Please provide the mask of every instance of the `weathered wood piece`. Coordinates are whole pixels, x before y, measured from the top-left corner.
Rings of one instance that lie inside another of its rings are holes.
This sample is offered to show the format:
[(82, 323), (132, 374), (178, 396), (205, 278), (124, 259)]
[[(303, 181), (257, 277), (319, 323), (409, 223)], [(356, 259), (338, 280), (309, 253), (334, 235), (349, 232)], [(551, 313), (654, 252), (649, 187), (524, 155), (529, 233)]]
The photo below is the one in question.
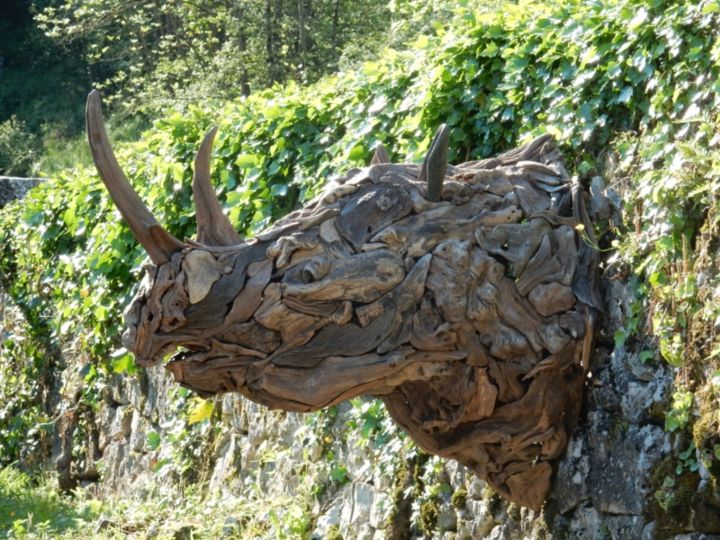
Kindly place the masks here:
[(446, 162), (448, 130), (440, 129), (423, 166), (388, 163), (388, 152), (379, 146), (369, 168), (351, 171), (326, 187), (321, 195), (255, 238), (243, 242), (229, 224), (211, 186), (209, 156), (214, 129), (207, 135), (196, 161), (194, 186), (199, 234), (198, 240), (177, 241), (164, 231), (129, 186), (112, 155), (101, 121), (98, 94), (92, 93), (88, 101), (89, 135), (97, 167), (115, 202), (155, 264), (127, 310), (124, 343), (146, 367), (174, 352), (167, 366), (178, 382), (204, 395), (235, 391), (269, 407), (309, 412), (361, 394), (381, 396), (393, 418), (428, 452), (460, 461), (507, 499), (538, 510), (550, 487), (553, 460), (563, 452), (578, 415), (600, 299), (595, 278), (597, 256), (575, 229), (579, 223), (591, 235), (581, 187), (572, 185), (552, 139), (547, 135), (495, 158), (449, 166)]

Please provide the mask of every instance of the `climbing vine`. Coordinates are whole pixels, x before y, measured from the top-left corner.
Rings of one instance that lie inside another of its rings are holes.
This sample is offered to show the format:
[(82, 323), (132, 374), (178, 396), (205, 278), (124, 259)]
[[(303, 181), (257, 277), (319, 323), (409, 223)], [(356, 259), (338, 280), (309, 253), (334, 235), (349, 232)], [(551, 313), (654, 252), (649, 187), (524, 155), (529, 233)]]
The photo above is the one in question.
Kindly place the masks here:
[[(627, 325), (614, 335), (616, 347), (640, 341), (644, 362), (666, 362), (676, 370), (678, 385), (664, 412), (666, 430), (690, 434), (695, 448), (678, 456), (682, 474), (693, 472), (690, 460), (695, 454), (709, 471), (718, 471), (720, 419), (710, 405), (720, 397), (720, 272), (715, 261), (719, 243), (720, 130), (716, 113), (720, 102), (720, 1), (611, 0), (587, 2), (569, 1), (509, 4), (491, 13), (466, 7), (450, 26), (421, 37), (405, 51), (390, 51), (356, 71), (326, 77), (308, 88), (292, 84), (221, 105), (166, 112), (138, 142), (119, 147), (119, 159), (136, 188), (162, 223), (178, 238), (194, 235), (190, 185), (192, 160), (204, 131), (215, 122), (221, 127), (213, 156), (213, 180), (229, 217), (242, 233), (250, 236), (316, 193), (330, 175), (367, 163), (375, 145), (382, 141), (395, 161), (419, 160), (437, 126), (445, 121), (451, 129), (450, 162), (489, 156), (545, 131), (555, 134), (573, 174), (586, 184), (599, 174), (619, 197), (614, 201), (618, 212), (599, 221), (599, 249), (607, 250), (605, 268), (613, 268), (634, 284), (635, 294), (627, 309)], [(7, 295), (23, 311), (28, 329), (45, 325), (44, 337), (88, 364), (82, 376), (97, 390), (114, 374), (136, 375), (132, 358), (119, 346), (123, 308), (142, 272), (145, 256), (115, 212), (92, 168), (75, 167), (34, 190), (21, 205), (12, 205), (0, 212), (0, 280)], [(0, 374), (19, 388), (11, 396), (0, 388), (0, 428), (3, 462), (15, 461), (26, 446), (43, 438), (25, 428), (50, 422), (37, 402), (36, 374), (48, 360), (35, 340), (19, 331), (3, 338)], [(387, 444), (383, 415), (365, 403), (353, 403), (360, 444)], [(191, 431), (213, 421), (212, 406), (182, 398)], [(341, 484), (345, 479), (339, 466), (332, 480)], [(161, 449), (164, 442), (152, 437), (147, 445)], [(95, 400), (101, 393), (87, 391), (82, 399)]]

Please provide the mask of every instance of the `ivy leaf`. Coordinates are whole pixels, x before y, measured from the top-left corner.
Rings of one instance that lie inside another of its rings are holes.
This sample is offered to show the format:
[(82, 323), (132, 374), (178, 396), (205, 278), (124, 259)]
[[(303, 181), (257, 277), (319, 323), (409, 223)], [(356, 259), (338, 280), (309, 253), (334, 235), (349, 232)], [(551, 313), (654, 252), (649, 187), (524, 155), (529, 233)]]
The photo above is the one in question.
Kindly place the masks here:
[(341, 485), (346, 483), (349, 479), (347, 470), (345, 466), (341, 465), (336, 465), (331, 470), (330, 475), (333, 481)]
[(646, 9), (640, 8), (636, 14), (630, 22), (629, 25), (630, 30), (635, 30), (642, 26), (648, 18), (648, 13)]
[(615, 347), (618, 348), (624, 346), (627, 336), (627, 335), (626, 331), (622, 329), (619, 329), (615, 331), (614, 335), (614, 339)]
[(120, 349), (111, 355), (112, 361), (112, 369), (115, 374), (131, 374), (137, 372), (137, 367), (135, 363), (133, 355), (124, 349)]
[(156, 431), (152, 431), (147, 434), (146, 445), (151, 451), (155, 450), (159, 447), (161, 440), (160, 436)]
[(197, 398), (189, 413), (188, 422), (191, 425), (209, 419), (213, 412), (214, 408), (214, 402), (200, 398)]
[(498, 55), (499, 48), (495, 42), (489, 41), (481, 51), (479, 54), (484, 57), (493, 57)]
[(625, 104), (629, 103), (629, 102), (633, 95), (633, 88), (630, 86), (625, 86), (619, 94), (617, 98), (617, 102)]
[(364, 146), (361, 143), (352, 147), (347, 157), (351, 160), (361, 160), (365, 157), (366, 153)]
[(672, 432), (676, 430), (680, 427), (680, 423), (677, 418), (676, 418), (672, 416), (667, 416), (665, 420), (665, 431)]
[(235, 164), (242, 169), (249, 169), (257, 166), (259, 162), (259, 156), (252, 154), (239, 154), (235, 160)]

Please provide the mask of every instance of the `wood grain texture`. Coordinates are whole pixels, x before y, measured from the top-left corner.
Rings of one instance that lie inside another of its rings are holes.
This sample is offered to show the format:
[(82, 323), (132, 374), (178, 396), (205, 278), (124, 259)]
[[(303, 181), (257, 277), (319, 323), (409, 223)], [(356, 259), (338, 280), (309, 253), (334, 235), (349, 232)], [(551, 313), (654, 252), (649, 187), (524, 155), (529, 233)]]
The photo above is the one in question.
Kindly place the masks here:
[[(222, 246), (194, 242), (175, 251), (169, 261), (154, 269), (128, 309), (127, 341), (141, 364), (158, 363), (169, 351), (178, 350), (167, 365), (178, 382), (205, 395), (235, 391), (270, 407), (296, 411), (314, 411), (361, 394), (380, 396), (392, 416), (425, 451), (464, 463), (506, 499), (539, 510), (550, 487), (553, 461), (562, 453), (577, 419), (600, 299), (596, 277), (597, 257), (575, 228), (578, 223), (591, 232), (581, 187), (572, 185), (553, 140), (545, 135), (520, 148), (488, 160), (451, 165), (429, 161), (423, 166), (387, 163), (387, 152), (379, 146), (370, 168), (353, 170), (333, 182), (315, 199), (253, 239), (231, 246), (236, 237), (206, 216), (203, 237)], [(441, 174), (444, 181), (428, 196), (427, 176)], [(205, 201), (208, 216), (218, 214), (219, 205)], [(196, 189), (208, 198), (215, 192), (201, 185)]]

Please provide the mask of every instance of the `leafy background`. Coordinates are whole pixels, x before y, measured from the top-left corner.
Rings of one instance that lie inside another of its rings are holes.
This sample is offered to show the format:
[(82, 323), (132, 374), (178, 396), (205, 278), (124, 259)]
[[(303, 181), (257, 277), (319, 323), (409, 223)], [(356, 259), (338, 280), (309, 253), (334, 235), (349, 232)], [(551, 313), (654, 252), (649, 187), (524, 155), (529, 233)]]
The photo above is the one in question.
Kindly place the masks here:
[[(665, 430), (691, 441), (692, 451), (677, 451), (678, 474), (703, 465), (716, 482), (720, 473), (720, 279), (717, 264), (719, 242), (720, 135), (717, 112), (720, 101), (720, 1), (609, 0), (548, 2), (538, 1), (477, 6), (462, 1), (427, 8), (424, 3), (391, 4), (391, 21), (398, 34), (390, 38), (371, 27), (377, 42), (360, 54), (348, 44), (346, 60), (336, 58), (329, 71), (348, 62), (349, 68), (330, 75), (287, 59), (285, 84), (260, 89), (276, 80), (261, 70), (248, 79), (258, 91), (205, 100), (182, 99), (198, 91), (191, 81), (163, 94), (162, 104), (144, 107), (134, 119), (119, 104), (127, 94), (140, 101), (174, 73), (179, 81), (192, 69), (164, 64), (144, 89), (132, 86), (116, 72), (102, 81), (115, 107), (110, 126), (123, 142), (116, 149), (124, 169), (158, 218), (176, 237), (193, 236), (195, 226), (190, 194), (191, 162), (203, 134), (214, 123), (221, 128), (213, 153), (213, 176), (217, 192), (238, 230), (249, 236), (314, 195), (331, 175), (368, 162), (375, 143), (382, 142), (396, 161), (420, 161), (437, 126), (444, 121), (451, 127), (450, 162), (490, 156), (547, 131), (556, 136), (571, 172), (587, 185), (598, 175), (613, 189), (622, 218), (596, 224), (605, 277), (631, 283), (627, 323), (611, 337), (617, 347), (638, 342), (647, 364), (668, 363), (676, 370), (675, 392), (662, 413)], [(110, 203), (85, 154), (70, 167), (53, 155), (45, 138), (46, 161), (36, 162), (52, 176), (21, 203), (7, 206), (0, 215), (0, 276), (4, 293), (21, 309), (23, 320), (4, 330), (0, 364), (0, 464), (20, 463), (32, 472), (47, 454), (57, 421), (50, 398), (66, 357), (83, 380), (79, 405), (91, 412), (116, 374), (139, 377), (131, 356), (118, 346), (123, 311), (146, 258)], [(186, 451), (215, 421), (213, 404), (180, 392), (176, 397), (182, 428), (174, 440), (153, 438), (150, 447), (165, 446), (190, 464)], [(54, 10), (39, 11), (47, 32), (69, 39), (77, 29), (58, 15), (68, 9), (103, 10), (103, 3), (69, 1)], [(355, 403), (362, 438), (397, 437), (381, 410), (370, 410), (367, 402)], [(222, 44), (204, 41), (209, 30), (192, 28), (187, 35), (218, 55)], [(342, 467), (330, 458), (337, 483), (344, 480)], [(27, 489), (26, 479), (11, 477), (5, 484)], [(83, 150), (73, 135), (59, 147)], [(347, 40), (357, 42), (363, 33), (357, 27)], [(658, 502), (667, 505), (666, 489), (659, 491)], [(385, 9), (376, 7), (371, 16), (382, 19)], [(14, 521), (20, 535), (27, 522)], [(323, 424), (322, 413), (310, 421)], [(75, 444), (82, 446), (81, 429)]]

